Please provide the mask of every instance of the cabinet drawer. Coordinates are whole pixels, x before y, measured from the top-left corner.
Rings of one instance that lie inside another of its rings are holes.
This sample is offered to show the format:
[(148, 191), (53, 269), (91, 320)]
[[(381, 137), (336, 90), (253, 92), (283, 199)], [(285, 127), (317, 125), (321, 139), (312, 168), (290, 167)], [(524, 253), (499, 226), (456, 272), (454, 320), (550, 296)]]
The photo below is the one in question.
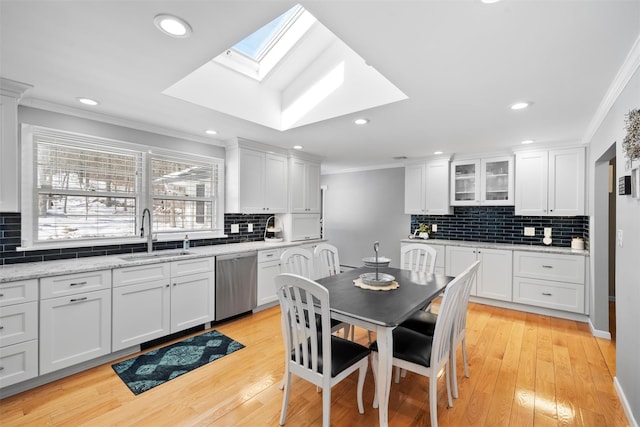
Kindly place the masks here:
[(514, 302), (578, 313), (584, 313), (584, 286), (569, 283), (555, 282), (544, 280), (515, 277), (514, 280), (513, 298)]
[(522, 252), (514, 251), (514, 275), (516, 276), (574, 283), (584, 285), (585, 281), (585, 257), (577, 255), (549, 254), (544, 254), (528, 252)]
[(38, 297), (38, 284), (37, 279), (33, 279), (29, 280), (26, 280), (10, 282), (0, 284), (0, 307), (15, 304), (36, 301)]
[(0, 308), (0, 347), (11, 345), (35, 339), (37, 339), (38, 329), (38, 303), (34, 301), (23, 304), (18, 304)]
[(281, 249), (273, 249), (271, 250), (263, 250), (258, 252), (258, 258), (257, 262), (259, 263), (271, 261), (275, 260), (279, 260), (279, 259), (281, 255), (282, 251)]
[(213, 264), (215, 259), (211, 257), (209, 258), (205, 258), (187, 259), (171, 262), (171, 277), (173, 278), (192, 274), (210, 272), (214, 270)]
[(170, 273), (170, 263), (159, 263), (157, 264), (142, 265), (113, 269), (113, 286), (116, 287), (161, 280), (165, 279), (169, 279)]
[(92, 291), (111, 288), (111, 270), (103, 270), (101, 271), (94, 271), (90, 272), (48, 277), (40, 279), (40, 293), (41, 299), (70, 295)]
[(32, 340), (30, 341), (0, 348), (0, 389), (29, 379), (34, 378), (38, 375), (38, 340)]

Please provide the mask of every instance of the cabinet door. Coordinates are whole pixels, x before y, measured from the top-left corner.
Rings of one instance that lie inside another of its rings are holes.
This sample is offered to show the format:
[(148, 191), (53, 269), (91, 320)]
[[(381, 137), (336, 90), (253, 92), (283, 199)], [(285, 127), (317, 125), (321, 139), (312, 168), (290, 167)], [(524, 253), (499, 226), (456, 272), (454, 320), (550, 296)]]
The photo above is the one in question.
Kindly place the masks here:
[(38, 301), (31, 301), (33, 302), (12, 305), (0, 308), (0, 347), (36, 339), (38, 338)]
[(575, 149), (551, 150), (549, 153), (549, 178), (548, 203), (549, 215), (560, 216), (573, 216), (585, 214), (585, 152), (584, 148), (573, 148)]
[(548, 152), (544, 151), (538, 152), (525, 152), (516, 154), (515, 195), (515, 214), (527, 216), (543, 216), (547, 215), (548, 184)]
[(512, 301), (512, 283), (513, 279), (512, 272), (512, 262), (513, 252), (509, 250), (505, 250), (485, 249), (478, 249), (478, 258), (481, 262), (477, 277), (477, 296), (507, 301)]
[[(457, 276), (477, 260), (477, 252), (476, 248), (452, 246), (446, 246), (445, 267), (446, 274), (450, 276)], [(471, 295), (476, 295), (476, 286), (477, 276), (471, 291)]]
[(426, 171), (425, 190), (423, 193), (425, 212), (431, 215), (442, 215), (451, 213), (451, 209), (449, 203), (449, 161), (440, 161), (428, 162), (426, 165)]
[(274, 278), (280, 273), (280, 260), (276, 260), (258, 263), (257, 278), (257, 305), (259, 306), (273, 302), (277, 300)]
[(453, 162), (451, 166), (451, 198), (450, 203), (455, 206), (474, 205), (479, 204), (480, 198), (480, 160), (472, 160), (470, 161), (461, 161)]
[(265, 171), (264, 206), (269, 213), (285, 213), (287, 210), (287, 157), (270, 154), (266, 154), (265, 159)]
[(419, 164), (407, 165), (405, 167), (405, 214), (425, 214), (425, 198), (426, 166), (423, 162)]
[(170, 280), (166, 278), (132, 285), (113, 287), (113, 332), (112, 336), (113, 352), (126, 348), (170, 334)]
[(485, 159), (481, 159), (481, 203), (488, 206), (493, 205), (514, 205), (514, 197), (513, 158), (510, 156), (504, 157)]
[(44, 374), (102, 356), (111, 353), (111, 289), (41, 300), (40, 305), (40, 375)]
[(305, 186), (306, 213), (320, 213), (320, 165), (315, 163), (306, 163)]
[(214, 278), (214, 274), (210, 272), (208, 273), (201, 273), (172, 279), (171, 294), (171, 334), (194, 326), (201, 325), (214, 319)]
[(4, 347), (0, 347), (0, 389), (38, 376), (38, 340), (32, 340)]
[(264, 208), (264, 187), (265, 165), (265, 154), (257, 151), (241, 148), (239, 152), (239, 197), (240, 211), (243, 213), (265, 213)]
[(305, 180), (306, 166), (303, 160), (292, 158), (290, 162), (289, 174), (290, 174), (289, 184), (290, 200), (290, 213), (307, 213), (305, 201)]

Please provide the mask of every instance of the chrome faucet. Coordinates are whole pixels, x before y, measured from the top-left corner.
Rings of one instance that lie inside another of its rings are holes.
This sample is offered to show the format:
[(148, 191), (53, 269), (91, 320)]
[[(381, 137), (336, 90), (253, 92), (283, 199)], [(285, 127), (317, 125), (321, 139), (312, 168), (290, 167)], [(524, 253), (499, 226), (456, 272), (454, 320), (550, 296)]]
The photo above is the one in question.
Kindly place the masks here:
[(146, 207), (143, 211), (140, 232), (140, 236), (141, 238), (145, 236), (144, 224), (145, 216), (147, 213), (149, 218), (148, 223), (149, 225), (147, 235), (147, 247), (148, 253), (153, 253), (153, 248), (152, 225), (152, 219), (150, 210)]

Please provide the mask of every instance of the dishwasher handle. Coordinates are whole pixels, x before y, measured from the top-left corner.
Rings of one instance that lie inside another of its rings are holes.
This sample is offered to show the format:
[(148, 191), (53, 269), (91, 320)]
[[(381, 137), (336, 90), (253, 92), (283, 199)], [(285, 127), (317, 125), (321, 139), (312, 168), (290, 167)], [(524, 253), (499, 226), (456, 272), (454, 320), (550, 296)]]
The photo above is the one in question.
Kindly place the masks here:
[(257, 251), (251, 251), (249, 252), (245, 252), (228, 254), (216, 256), (216, 261), (222, 261), (231, 260), (239, 258), (253, 257), (257, 256)]

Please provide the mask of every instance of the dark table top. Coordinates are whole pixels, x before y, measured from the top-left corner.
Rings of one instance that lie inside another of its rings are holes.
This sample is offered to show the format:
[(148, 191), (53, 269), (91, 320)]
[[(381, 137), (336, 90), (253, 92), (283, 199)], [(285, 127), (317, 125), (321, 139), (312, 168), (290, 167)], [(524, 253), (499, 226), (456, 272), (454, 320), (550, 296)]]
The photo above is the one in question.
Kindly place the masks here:
[(317, 281), (329, 290), (330, 307), (331, 311), (379, 325), (390, 327), (397, 326), (405, 320), (415, 311), (423, 307), (441, 293), (453, 277), (441, 275), (432, 275), (394, 268), (387, 267), (378, 269), (382, 273), (391, 274), (399, 284), (399, 288), (392, 290), (384, 291), (363, 289), (354, 285), (353, 280), (358, 278), (362, 273), (373, 272), (375, 268), (362, 267), (317, 280)]

